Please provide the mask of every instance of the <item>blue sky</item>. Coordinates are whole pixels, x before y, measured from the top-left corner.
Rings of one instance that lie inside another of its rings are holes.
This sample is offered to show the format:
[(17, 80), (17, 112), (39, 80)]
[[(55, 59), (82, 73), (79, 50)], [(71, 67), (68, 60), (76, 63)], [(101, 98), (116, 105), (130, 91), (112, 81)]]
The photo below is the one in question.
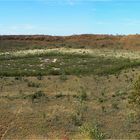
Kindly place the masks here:
[(0, 0), (0, 34), (37, 34), (60, 35), (84, 34), (133, 34), (140, 33), (140, 0)]

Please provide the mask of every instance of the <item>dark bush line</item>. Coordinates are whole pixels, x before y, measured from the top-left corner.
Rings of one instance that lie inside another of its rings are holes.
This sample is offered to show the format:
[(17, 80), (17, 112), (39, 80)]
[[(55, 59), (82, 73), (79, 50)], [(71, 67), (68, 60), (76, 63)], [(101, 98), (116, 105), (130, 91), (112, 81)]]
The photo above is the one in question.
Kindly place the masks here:
[[(95, 70), (90, 68), (88, 69), (81, 69), (77, 67), (78, 68), (69, 69), (65, 69), (64, 67), (63, 71), (65, 72), (65, 75), (102, 75), (100, 76), (105, 75), (110, 75), (115, 74), (121, 72), (121, 71), (126, 69), (133, 68), (140, 66), (140, 62), (131, 62), (129, 63), (122, 65), (124, 64), (122, 64), (118, 66), (115, 67), (113, 66), (109, 68), (107, 68), (103, 70)], [(52, 69), (48, 70), (31, 72), (27, 71), (28, 72), (24, 71), (0, 71), (0, 76), (10, 77), (21, 76), (39, 76), (56, 75), (62, 75), (61, 69), (59, 70), (55, 70)]]

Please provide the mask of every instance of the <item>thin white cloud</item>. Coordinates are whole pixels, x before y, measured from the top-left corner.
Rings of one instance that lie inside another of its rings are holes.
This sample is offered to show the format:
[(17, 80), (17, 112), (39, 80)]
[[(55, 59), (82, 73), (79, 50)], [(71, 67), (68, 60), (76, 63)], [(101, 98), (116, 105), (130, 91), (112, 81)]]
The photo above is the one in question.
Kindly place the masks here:
[(139, 26), (140, 24), (140, 20), (135, 19), (131, 19), (127, 18), (129, 19), (121, 19), (118, 21), (106, 21), (108, 20), (104, 21), (96, 21), (93, 23), (97, 25), (101, 26), (99, 25), (103, 26), (112, 25), (116, 25), (116, 24), (120, 26), (129, 27), (133, 28), (131, 27), (134, 26)]
[(26, 33), (27, 31), (27, 35), (29, 32), (29, 34), (33, 32), (34, 29), (35, 31), (36, 27), (33, 25), (29, 24), (15, 25), (8, 25), (10, 26), (2, 25), (1, 23), (0, 28), (0, 34), (20, 34), (21, 32), (21, 34), (25, 32)]
[(13, 30), (21, 30), (19, 29), (26, 30), (31, 30), (35, 28), (33, 25), (28, 24), (24, 24), (22, 25), (18, 25), (10, 26), (9, 28)]
[(43, 2), (45, 4), (51, 5), (58, 4), (63, 5), (67, 5), (74, 6), (72, 5), (82, 4), (90, 2), (107, 2), (118, 1), (116, 0), (25, 0), (28, 1), (36, 1)]

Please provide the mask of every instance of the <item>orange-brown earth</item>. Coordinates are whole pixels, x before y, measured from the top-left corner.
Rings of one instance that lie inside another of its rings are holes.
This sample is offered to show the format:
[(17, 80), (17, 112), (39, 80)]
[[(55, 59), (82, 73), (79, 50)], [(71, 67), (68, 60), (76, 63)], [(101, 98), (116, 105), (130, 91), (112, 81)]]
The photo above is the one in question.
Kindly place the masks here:
[(122, 35), (115, 35), (117, 36), (111, 35), (96, 35), (84, 34), (86, 35), (81, 35), (63, 36), (57, 36), (39, 35), (32, 35), (34, 36), (28, 35), (22, 35), (0, 36), (0, 49), (4, 46), (11, 45), (9, 46), (20, 44), (19, 46), (28, 46), (28, 48), (32, 48), (32, 46), (41, 47), (41, 46), (46, 47), (61, 47), (80, 48), (118, 48), (140, 50), (140, 35), (130, 35), (126, 36)]

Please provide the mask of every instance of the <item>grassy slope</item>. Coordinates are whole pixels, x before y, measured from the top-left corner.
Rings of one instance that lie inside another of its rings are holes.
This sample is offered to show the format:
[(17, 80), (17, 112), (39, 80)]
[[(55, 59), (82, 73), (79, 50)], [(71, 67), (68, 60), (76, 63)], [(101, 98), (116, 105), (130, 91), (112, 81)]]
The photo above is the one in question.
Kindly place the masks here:
[[(0, 75), (3, 76), (27, 76), (48, 75), (59, 75), (63, 74), (70, 75), (92, 75), (90, 74), (99, 75), (115, 74), (117, 73), (124, 69), (126, 69), (140, 66), (140, 61), (122, 58), (109, 57), (109, 58), (98, 56), (93, 56), (85, 54), (86, 55), (75, 54), (71, 54), (51, 53), (52, 52), (45, 54), (44, 55), (24, 56), (20, 58), (16, 57), (9, 58), (5, 57), (1, 57), (0, 66)], [(52, 62), (55, 60), (57, 62)]]

